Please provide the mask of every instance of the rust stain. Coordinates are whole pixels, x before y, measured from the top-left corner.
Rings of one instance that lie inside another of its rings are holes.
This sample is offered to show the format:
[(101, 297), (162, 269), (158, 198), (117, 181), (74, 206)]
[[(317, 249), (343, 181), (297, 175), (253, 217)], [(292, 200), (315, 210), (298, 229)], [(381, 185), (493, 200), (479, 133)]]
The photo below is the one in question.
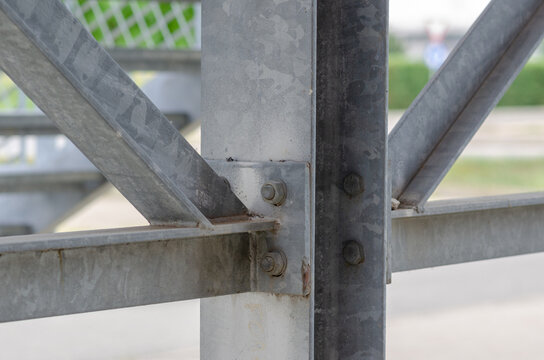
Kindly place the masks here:
[(59, 259), (60, 280), (60, 281), (61, 286), (64, 282), (63, 273), (63, 256), (62, 249), (58, 249), (60, 250), (57, 250), (57, 254)]
[(301, 269), (302, 275), (303, 289), (302, 289), (304, 297), (305, 296), (309, 296), (311, 292), (311, 268), (309, 264), (304, 260), (303, 259)]

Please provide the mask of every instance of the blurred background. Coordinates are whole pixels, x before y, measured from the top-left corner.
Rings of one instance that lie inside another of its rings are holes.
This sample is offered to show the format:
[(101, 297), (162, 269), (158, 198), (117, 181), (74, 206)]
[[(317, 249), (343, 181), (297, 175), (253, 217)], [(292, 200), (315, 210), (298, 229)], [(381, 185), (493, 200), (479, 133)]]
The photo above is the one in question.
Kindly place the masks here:
[[(544, 255), (530, 255), (394, 274), (392, 284), (388, 286), (387, 359), (543, 359), (544, 355), (540, 334), (544, 331), (544, 283), (538, 275), (544, 271)], [(60, 135), (27, 97), (3, 73), (0, 77), (0, 167), (0, 198), (0, 235), (55, 231), (59, 232), (143, 225), (147, 222), (94, 168), (67, 139)], [(198, 4), (147, 2), (65, 0), (66, 4), (103, 46), (107, 48), (196, 149), (200, 147), (200, 77), (199, 60), (200, 38), (200, 8)], [(167, 304), (0, 324), (0, 346), (3, 359), (199, 359), (199, 301), (189, 301)], [(538, 191), (544, 188), (544, 52), (540, 46), (528, 63), (434, 194), (432, 199), (439, 199)], [(389, 127), (393, 126), (487, 4), (487, 0), (390, 0), (390, 70)], [(162, 60), (158, 66), (145, 59), (150, 49), (155, 51)]]

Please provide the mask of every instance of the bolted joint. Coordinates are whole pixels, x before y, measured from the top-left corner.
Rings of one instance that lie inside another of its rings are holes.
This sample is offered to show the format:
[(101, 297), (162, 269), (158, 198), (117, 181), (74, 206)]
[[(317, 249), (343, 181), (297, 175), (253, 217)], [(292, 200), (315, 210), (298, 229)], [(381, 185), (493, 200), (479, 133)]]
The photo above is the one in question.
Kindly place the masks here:
[(285, 200), (287, 196), (287, 189), (285, 183), (282, 181), (269, 181), (261, 187), (261, 195), (263, 200), (273, 205), (278, 206), (282, 205)]
[(262, 256), (260, 260), (260, 266), (261, 270), (269, 274), (269, 275), (277, 277), (282, 275), (285, 271), (287, 264), (287, 259), (285, 255), (282, 251), (272, 251), (274, 252), (269, 252)]
[(357, 265), (363, 263), (365, 259), (364, 249), (363, 246), (356, 241), (352, 240), (346, 242), (343, 249), (343, 255), (344, 259), (348, 264), (353, 265)]
[(345, 193), (352, 197), (354, 197), (364, 192), (364, 183), (363, 178), (359, 175), (355, 173), (350, 173), (345, 177), (343, 182), (343, 186)]

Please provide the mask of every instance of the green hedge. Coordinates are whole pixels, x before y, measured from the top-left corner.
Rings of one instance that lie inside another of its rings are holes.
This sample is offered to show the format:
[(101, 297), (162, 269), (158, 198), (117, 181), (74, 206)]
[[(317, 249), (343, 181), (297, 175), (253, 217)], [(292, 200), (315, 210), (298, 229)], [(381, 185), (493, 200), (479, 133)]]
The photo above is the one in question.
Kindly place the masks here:
[(544, 105), (544, 61), (537, 62), (529, 62), (520, 73), (497, 106), (525, 106)]
[[(421, 62), (411, 62), (404, 59), (392, 58), (390, 61), (389, 84), (389, 107), (392, 109), (403, 109), (408, 107), (427, 82), (429, 78), (429, 72), (425, 65)], [(498, 106), (535, 106), (544, 105), (544, 61), (528, 63), (501, 100)]]
[(429, 71), (425, 64), (421, 62), (412, 62), (401, 59), (396, 59), (392, 57), (389, 64), (389, 108), (394, 109), (404, 109), (408, 107), (427, 82), (429, 78)]

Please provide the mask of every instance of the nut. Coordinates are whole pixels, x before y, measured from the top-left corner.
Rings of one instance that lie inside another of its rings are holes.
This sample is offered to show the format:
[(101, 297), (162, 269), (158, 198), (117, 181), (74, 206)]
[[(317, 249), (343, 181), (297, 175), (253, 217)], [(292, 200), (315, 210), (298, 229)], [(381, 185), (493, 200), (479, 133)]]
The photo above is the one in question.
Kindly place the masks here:
[(287, 195), (287, 191), (285, 183), (281, 181), (270, 181), (266, 183), (261, 187), (261, 194), (264, 200), (265, 201), (276, 206), (282, 205), (285, 200)]
[(287, 261), (286, 257), (284, 253), (280, 251), (272, 251), (274, 252), (269, 252), (262, 256), (260, 262), (260, 266), (261, 270), (269, 274), (269, 275), (277, 277), (282, 275), (285, 271), (287, 265)]
[(363, 263), (365, 259), (364, 250), (363, 246), (356, 241), (350, 240), (344, 245), (343, 252), (343, 256), (346, 262), (351, 265), (357, 265)]

